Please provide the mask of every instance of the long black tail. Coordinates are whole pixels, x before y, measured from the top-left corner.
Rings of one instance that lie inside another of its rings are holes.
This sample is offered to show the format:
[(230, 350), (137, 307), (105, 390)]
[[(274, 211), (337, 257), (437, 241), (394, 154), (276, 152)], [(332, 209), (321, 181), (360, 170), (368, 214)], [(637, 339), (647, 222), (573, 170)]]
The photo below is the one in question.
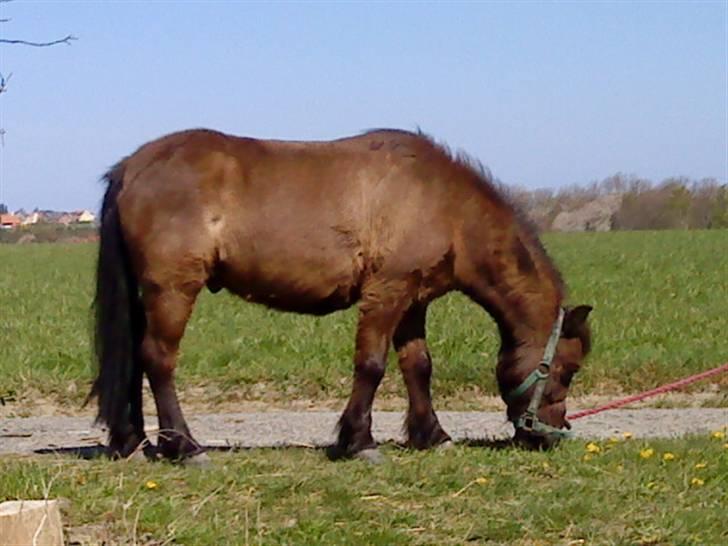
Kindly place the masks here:
[(108, 424), (112, 443), (124, 443), (141, 419), (141, 389), (142, 367), (139, 355), (145, 327), (144, 311), (139, 292), (139, 287), (132, 268), (120, 221), (117, 198), (122, 188), (125, 165), (122, 161), (106, 173), (104, 179), (108, 184), (102, 205), (96, 293), (93, 305), (95, 313), (95, 350), (98, 372), (89, 397), (98, 396), (98, 410), (97, 421)]

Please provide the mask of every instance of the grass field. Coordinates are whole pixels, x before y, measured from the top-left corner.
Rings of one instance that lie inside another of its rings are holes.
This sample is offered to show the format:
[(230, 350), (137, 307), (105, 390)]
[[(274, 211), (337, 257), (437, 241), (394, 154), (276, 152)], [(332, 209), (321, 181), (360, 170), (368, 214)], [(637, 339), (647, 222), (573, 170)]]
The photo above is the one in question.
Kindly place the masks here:
[(213, 454), (213, 468), (203, 470), (186, 468), (165, 463), (85, 461), (63, 458), (0, 459), (0, 498), (68, 498), (65, 521), (72, 538), (86, 537), (88, 543), (137, 544), (335, 544), (360, 545), (419, 544), (567, 544), (720, 545), (728, 542), (725, 512), (728, 501), (728, 445), (725, 438), (703, 436), (685, 439), (644, 442), (633, 440), (585, 444), (573, 440), (548, 453), (460, 446), (447, 451), (422, 453), (386, 448), (390, 462), (376, 467), (357, 461), (330, 464), (319, 451), (301, 449), (265, 450)]
[[(594, 352), (574, 384), (575, 394), (632, 392), (717, 365), (727, 360), (728, 299), (728, 230), (637, 232), (551, 234), (544, 237), (547, 248), (559, 266), (570, 289), (570, 302), (594, 304), (591, 320), (595, 337)], [(226, 295), (202, 294), (183, 342), (179, 378), (182, 387), (204, 387), (211, 399), (329, 399), (348, 395), (356, 313), (352, 310), (320, 318), (277, 313)], [(95, 248), (93, 244), (0, 246), (0, 395), (8, 399), (31, 399), (39, 393), (61, 403), (79, 404), (87, 392), (91, 371), (89, 336)], [(429, 314), (428, 337), (435, 364), (434, 389), (442, 404), (464, 392), (495, 393), (494, 367), (498, 341), (495, 325), (481, 309), (457, 294), (435, 301)], [(393, 360), (382, 390), (394, 395), (404, 392)], [(728, 386), (726, 376), (713, 380)]]
[[(421, 453), (384, 446), (389, 462), (376, 468), (358, 461), (330, 463), (319, 450), (295, 449), (213, 453), (213, 467), (202, 470), (161, 463), (90, 461), (48, 456), (0, 458), (0, 499), (59, 497), (69, 500), (64, 516), (71, 538), (83, 543), (174, 544), (654, 544), (726, 544), (725, 508), (728, 501), (728, 446), (723, 432), (715, 435), (656, 441), (568, 442), (547, 453), (462, 445), (448, 451)], [(570, 287), (570, 302), (593, 304), (594, 353), (575, 382), (575, 394), (638, 391), (727, 361), (725, 334), (728, 330), (728, 231), (547, 235), (544, 240)], [(247, 399), (277, 400), (342, 398), (348, 394), (355, 315), (353, 310), (321, 318), (281, 314), (220, 294), (202, 296), (184, 339), (179, 381), (184, 389), (202, 388), (210, 400)], [(0, 246), (0, 397), (32, 403), (41, 395), (72, 409), (85, 397), (91, 375), (89, 336), (95, 246), (81, 245)], [(493, 373), (498, 340), (494, 324), (480, 308), (455, 294), (432, 305), (427, 331), (435, 362), (435, 390), (441, 407), (470, 393), (495, 393)], [(382, 389), (391, 395), (403, 393), (394, 361)], [(725, 399), (727, 378), (721, 377), (696, 389), (719, 389)]]

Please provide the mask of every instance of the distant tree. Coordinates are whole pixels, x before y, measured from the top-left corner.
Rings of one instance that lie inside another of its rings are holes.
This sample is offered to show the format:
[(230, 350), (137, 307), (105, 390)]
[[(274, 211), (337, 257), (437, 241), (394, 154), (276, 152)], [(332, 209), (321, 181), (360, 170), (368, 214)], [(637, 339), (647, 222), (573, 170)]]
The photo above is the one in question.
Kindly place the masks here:
[(632, 174), (628, 175), (620, 172), (618, 172), (604, 179), (598, 184), (599, 188), (600, 194), (608, 194), (633, 192), (638, 193), (649, 190), (653, 184), (648, 180), (642, 179)]
[[(15, 45), (23, 45), (35, 47), (47, 47), (62, 44), (70, 45), (72, 41), (78, 39), (72, 35), (67, 35), (64, 37), (49, 41), (30, 41), (22, 39), (14, 39), (0, 38), (0, 43)], [(7, 23), (11, 21), (11, 19), (6, 17), (0, 17), (0, 23)], [(0, 5), (12, 2), (14, 0), (0, 0)]]
[(688, 228), (688, 217), (692, 202), (693, 197), (689, 189), (689, 179), (682, 177), (675, 177), (665, 180), (661, 185), (661, 189), (667, 196), (662, 212), (662, 228), (671, 229), (679, 228), (684, 229)]
[(724, 184), (716, 189), (716, 193), (711, 210), (709, 227), (714, 228), (728, 228), (728, 184)]
[[(713, 178), (707, 178), (691, 184), (690, 192), (692, 197), (689, 210), (688, 225), (690, 229), (706, 229), (719, 226), (713, 226), (714, 222), (713, 213), (720, 210), (721, 192), (721, 187), (718, 181)], [(715, 220), (719, 219), (720, 213), (717, 213)]]
[(621, 173), (617, 173), (606, 178), (600, 182), (599, 187), (601, 192), (606, 194), (617, 193), (622, 193), (627, 190), (629, 182), (627, 177)]
[[(78, 38), (70, 34), (58, 39), (47, 41), (32, 41), (21, 39), (13, 39), (0, 37), (0, 44), (17, 45), (21, 45), (35, 47), (49, 47), (61, 44), (71, 45), (71, 42)], [(2, 70), (0, 70), (0, 95), (7, 92), (9, 83), (12, 73), (3, 74)], [(7, 23), (12, 20), (7, 17), (0, 17), (0, 23)], [(12, 2), (12, 0), (0, 0), (0, 6)], [(0, 126), (0, 141), (5, 133), (4, 129)]]
[[(715, 178), (693, 180), (687, 177), (669, 177), (657, 185), (647, 179), (617, 173), (598, 182), (592, 182), (585, 185), (564, 186), (557, 190), (549, 189), (530, 189), (515, 186), (508, 189), (509, 198), (520, 206), (539, 230), (546, 231), (553, 228), (554, 221), (561, 212), (573, 212), (586, 204), (597, 204), (601, 197), (616, 194), (619, 198), (619, 208), (611, 216), (611, 230), (701, 229), (728, 228), (728, 184), (722, 184)], [(585, 230), (596, 229), (596, 224), (586, 224)]]

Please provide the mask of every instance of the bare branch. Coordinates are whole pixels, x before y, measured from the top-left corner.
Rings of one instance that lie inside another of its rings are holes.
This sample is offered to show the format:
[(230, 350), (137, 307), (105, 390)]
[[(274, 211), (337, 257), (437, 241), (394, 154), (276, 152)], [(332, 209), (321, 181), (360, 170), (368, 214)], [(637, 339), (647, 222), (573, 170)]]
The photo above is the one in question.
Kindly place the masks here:
[(71, 46), (71, 41), (79, 39), (72, 35), (69, 35), (60, 39), (48, 42), (33, 42), (24, 40), (20, 40), (0, 39), (0, 43), (9, 44), (18, 44), (37, 47), (47, 47), (64, 43)]
[[(72, 40), (73, 41), (78, 39), (74, 36), (70, 34), (62, 38), (50, 41), (37, 42), (19, 39), (12, 39), (0, 38), (0, 44), (15, 45), (21, 45), (35, 47), (49, 47), (61, 44), (71, 45)], [(7, 77), (0, 73), (0, 95), (8, 91), (8, 83), (12, 74), (8, 74)], [(4, 145), (4, 137), (6, 133), (4, 128), (0, 125), (0, 147)], [(10, 22), (12, 18), (2, 17), (0, 20), (0, 24)], [(6, 4), (13, 0), (0, 0), (0, 4)]]
[(5, 77), (1, 72), (0, 75), (0, 94), (7, 91), (7, 84), (11, 77), (12, 77), (12, 73), (9, 73), (7, 77)]

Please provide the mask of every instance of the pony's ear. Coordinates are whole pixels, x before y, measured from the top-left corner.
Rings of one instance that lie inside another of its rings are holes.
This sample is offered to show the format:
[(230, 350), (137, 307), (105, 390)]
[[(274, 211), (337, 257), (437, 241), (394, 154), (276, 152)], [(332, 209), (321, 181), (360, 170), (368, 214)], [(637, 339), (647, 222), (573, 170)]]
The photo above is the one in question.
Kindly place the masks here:
[(587, 318), (593, 307), (586, 305), (582, 305), (572, 308), (567, 308), (562, 327), (562, 335), (567, 338), (581, 337), (581, 333), (586, 323)]

